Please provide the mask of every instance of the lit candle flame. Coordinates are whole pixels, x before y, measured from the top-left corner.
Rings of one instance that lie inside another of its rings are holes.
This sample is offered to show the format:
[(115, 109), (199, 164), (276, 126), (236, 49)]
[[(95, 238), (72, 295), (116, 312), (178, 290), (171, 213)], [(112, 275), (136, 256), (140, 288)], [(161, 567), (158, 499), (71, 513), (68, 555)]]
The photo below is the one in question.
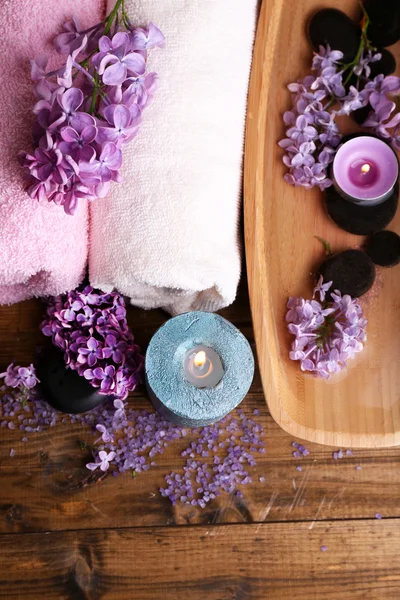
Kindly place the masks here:
[(193, 360), (195, 366), (197, 367), (201, 367), (205, 364), (207, 359), (206, 352), (204, 351), (201, 351), (197, 352)]
[(366, 163), (367, 164), (362, 165), (361, 169), (362, 173), (368, 173), (370, 171), (371, 167), (370, 165)]

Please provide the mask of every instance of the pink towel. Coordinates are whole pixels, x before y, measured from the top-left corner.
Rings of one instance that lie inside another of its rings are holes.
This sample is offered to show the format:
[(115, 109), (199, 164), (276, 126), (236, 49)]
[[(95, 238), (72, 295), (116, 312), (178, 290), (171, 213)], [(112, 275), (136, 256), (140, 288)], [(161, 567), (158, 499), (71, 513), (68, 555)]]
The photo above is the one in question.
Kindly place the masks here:
[(0, 304), (16, 302), (30, 297), (61, 293), (76, 286), (82, 278), (86, 264), (88, 240), (88, 207), (83, 201), (74, 217), (66, 215), (62, 208), (44, 200), (40, 202), (30, 199), (24, 190), (24, 173), (17, 161), (18, 151), (31, 149), (31, 128), (34, 118), (32, 110), (35, 99), (32, 89), (29, 60), (40, 53), (51, 54), (49, 70), (60, 65), (60, 60), (51, 43), (57, 33), (61, 33), (61, 25), (75, 13), (83, 26), (89, 26), (103, 19), (105, 7), (103, 0), (0, 0), (0, 46), (2, 58), (0, 62), (0, 275)]

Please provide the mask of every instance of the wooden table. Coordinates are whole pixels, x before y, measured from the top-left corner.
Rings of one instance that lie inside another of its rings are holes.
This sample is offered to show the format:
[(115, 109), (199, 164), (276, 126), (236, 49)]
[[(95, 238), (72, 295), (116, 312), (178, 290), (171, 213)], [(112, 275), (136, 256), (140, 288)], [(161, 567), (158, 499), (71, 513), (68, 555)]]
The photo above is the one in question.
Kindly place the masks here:
[[(333, 448), (307, 444), (311, 454), (298, 461), (292, 457), (292, 439), (277, 426), (268, 413), (258, 373), (242, 406), (248, 415), (258, 407), (265, 430), (267, 453), (259, 460), (253, 476), (254, 483), (243, 488), (243, 499), (225, 494), (203, 510), (186, 506), (173, 506), (158, 493), (164, 474), (183, 465), (178, 440), (157, 462), (157, 466), (133, 479), (127, 474), (85, 486), (88, 453), (80, 448), (79, 440), (91, 438), (80, 426), (60, 425), (42, 433), (30, 434), (28, 443), (21, 443), (21, 432), (0, 429), (0, 599), (143, 600), (261, 600), (280, 599), (387, 600), (400, 598), (400, 449), (354, 451), (354, 456), (335, 461), (332, 457)], [(0, 367), (4, 367), (14, 358), (20, 365), (30, 362), (41, 337), (38, 329), (42, 308), (40, 302), (32, 301), (0, 309)], [(161, 311), (147, 312), (130, 308), (129, 321), (138, 342), (145, 347), (158, 326), (168, 317)], [(246, 286), (243, 279), (237, 302), (221, 313), (240, 328), (254, 346)], [(142, 388), (129, 399), (134, 406), (147, 409), (151, 406)], [(16, 448), (16, 456), (9, 458), (10, 447)], [(381, 512), (381, 521), (374, 517)]]

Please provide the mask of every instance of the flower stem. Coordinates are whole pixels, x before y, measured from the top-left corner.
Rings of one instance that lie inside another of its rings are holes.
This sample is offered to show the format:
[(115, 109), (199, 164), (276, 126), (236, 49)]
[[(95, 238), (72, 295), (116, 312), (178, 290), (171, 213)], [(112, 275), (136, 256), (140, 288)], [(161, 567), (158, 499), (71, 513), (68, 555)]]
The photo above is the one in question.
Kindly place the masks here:
[(104, 31), (104, 35), (108, 34), (111, 28), (112, 24), (116, 17), (120, 8), (123, 3), (123, 0), (117, 0), (117, 1), (114, 8), (107, 18), (105, 27)]
[(371, 46), (367, 36), (367, 32), (370, 22), (369, 17), (362, 2), (360, 2), (361, 7), (363, 12), (363, 17), (361, 23), (361, 35), (360, 42), (357, 53), (355, 57), (352, 62), (344, 66), (343, 71), (350, 70), (344, 82), (344, 86), (349, 82), (353, 74), (353, 68), (358, 64), (364, 48), (370, 48)]
[(95, 111), (97, 100), (99, 85), (97, 73), (95, 70), (94, 74), (94, 78), (95, 86), (93, 94), (89, 111), (89, 114), (93, 114), (94, 110)]

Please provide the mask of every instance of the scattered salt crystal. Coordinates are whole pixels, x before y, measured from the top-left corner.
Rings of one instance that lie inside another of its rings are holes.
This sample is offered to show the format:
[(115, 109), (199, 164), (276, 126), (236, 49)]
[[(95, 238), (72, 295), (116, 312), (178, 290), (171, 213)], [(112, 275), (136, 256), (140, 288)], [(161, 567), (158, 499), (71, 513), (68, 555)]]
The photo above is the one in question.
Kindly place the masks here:
[(16, 456), (15, 455), (16, 453), (14, 449), (12, 448), (10, 451), (10, 455), (9, 453), (10, 457)]
[(382, 517), (381, 513), (376, 513), (375, 516), (375, 518), (379, 520), (383, 518)]
[(302, 466), (297, 466), (296, 469), (297, 471), (301, 472), (303, 470)]
[(362, 466), (360, 465), (358, 465), (354, 468), (357, 470), (361, 470), (362, 468)]
[(261, 476), (260, 478), (259, 476), (259, 480), (261, 483), (265, 482), (265, 477)]
[(324, 546), (320, 546), (322, 547), (320, 548), (322, 552), (326, 552), (327, 550), (328, 549), (326, 545), (322, 545)]

